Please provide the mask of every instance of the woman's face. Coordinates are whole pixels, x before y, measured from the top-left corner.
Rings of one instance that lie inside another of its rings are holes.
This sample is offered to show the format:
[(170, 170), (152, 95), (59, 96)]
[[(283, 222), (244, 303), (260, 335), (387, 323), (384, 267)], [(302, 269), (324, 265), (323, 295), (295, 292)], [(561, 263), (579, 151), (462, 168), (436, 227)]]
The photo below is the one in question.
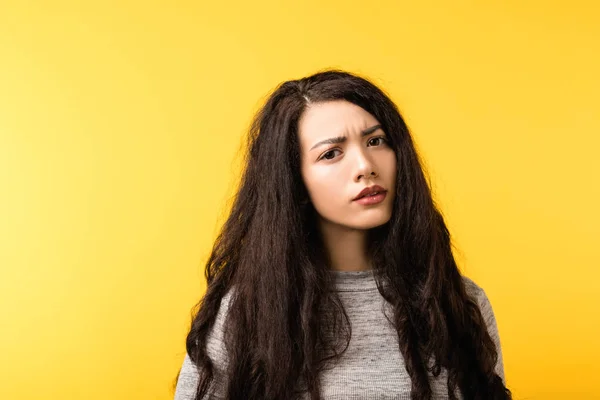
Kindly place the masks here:
[[(369, 113), (360, 107), (349, 102), (341, 100), (310, 104), (299, 121), (299, 139), (301, 151), (301, 173), (311, 201), (317, 212), (324, 221), (353, 229), (370, 229), (387, 223), (391, 216), (395, 194), (396, 174), (396, 157), (392, 148), (388, 145), (386, 133), (379, 126), (379, 122)], [(354, 200), (364, 188), (378, 185), (386, 191), (383, 200), (376, 203), (382, 196), (376, 196), (359, 200)]]

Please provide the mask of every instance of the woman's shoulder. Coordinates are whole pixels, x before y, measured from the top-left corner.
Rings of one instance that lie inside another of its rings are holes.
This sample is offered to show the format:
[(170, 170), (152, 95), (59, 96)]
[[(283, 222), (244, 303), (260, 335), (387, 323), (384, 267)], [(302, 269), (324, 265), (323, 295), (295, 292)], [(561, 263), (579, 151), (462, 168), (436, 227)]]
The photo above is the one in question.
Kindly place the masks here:
[[(227, 366), (227, 354), (224, 342), (224, 330), (225, 322), (233, 292), (229, 291), (222, 297), (215, 321), (208, 335), (206, 343), (206, 351), (213, 364), (214, 370), (214, 381), (210, 390), (210, 398), (224, 398), (222, 391), (225, 387)], [(188, 354), (186, 354), (179, 375), (176, 387), (175, 396), (175, 400), (187, 400), (194, 399), (196, 390), (199, 380), (199, 375), (198, 368), (193, 362)]]
[(479, 308), (487, 328), (489, 334), (497, 349), (498, 354), (498, 358), (496, 366), (496, 371), (503, 381), (505, 380), (504, 371), (503, 360), (498, 327), (494, 312), (490, 301), (484, 289), (468, 277), (462, 276), (462, 277), (468, 297), (469, 296), (475, 301)]
[(491, 303), (484, 289), (478, 284), (470, 278), (463, 275), (462, 278), (465, 288), (466, 292), (469, 297), (475, 301), (478, 306), (487, 325), (492, 326), (495, 330), (495, 325), (496, 325), (494, 313)]
[(228, 315), (233, 294), (233, 290), (229, 289), (222, 298), (220, 304), (214, 323), (207, 338), (206, 349), (209, 356), (218, 366), (225, 367), (227, 354), (225, 349), (224, 342), (225, 323)]
[(485, 293), (482, 287), (477, 284), (474, 280), (464, 275), (461, 275), (462, 280), (466, 291), (469, 296), (475, 298), (479, 299), (478, 298), (485, 294)]

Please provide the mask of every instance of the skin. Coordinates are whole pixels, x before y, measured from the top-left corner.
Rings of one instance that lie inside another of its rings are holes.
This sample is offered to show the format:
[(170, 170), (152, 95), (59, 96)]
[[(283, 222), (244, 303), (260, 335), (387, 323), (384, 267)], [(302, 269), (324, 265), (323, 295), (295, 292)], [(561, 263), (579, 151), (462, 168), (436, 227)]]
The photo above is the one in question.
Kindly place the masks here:
[[(396, 156), (386, 139), (386, 135), (375, 117), (360, 107), (344, 100), (318, 103), (311, 103), (300, 119), (298, 129), (301, 158), (301, 175), (312, 203), (318, 213), (319, 225), (330, 260), (332, 269), (347, 271), (370, 270), (372, 266), (366, 255), (366, 239), (368, 230), (387, 223), (391, 216), (395, 193), (396, 177)], [(375, 205), (362, 205), (353, 200), (361, 190), (376, 184), (387, 190), (387, 195), (383, 202)], [(319, 144), (319, 142), (336, 137), (346, 138), (344, 142), (339, 143)]]

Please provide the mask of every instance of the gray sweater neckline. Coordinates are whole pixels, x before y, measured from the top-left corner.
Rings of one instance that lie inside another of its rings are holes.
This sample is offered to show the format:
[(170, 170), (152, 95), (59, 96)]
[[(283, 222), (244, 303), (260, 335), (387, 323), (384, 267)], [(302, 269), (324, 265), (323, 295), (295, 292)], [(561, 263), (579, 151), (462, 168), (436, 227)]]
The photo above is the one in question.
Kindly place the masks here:
[(375, 278), (374, 271), (372, 270), (356, 271), (347, 271), (331, 270), (335, 291), (342, 292), (355, 292), (373, 290), (377, 290), (377, 286)]

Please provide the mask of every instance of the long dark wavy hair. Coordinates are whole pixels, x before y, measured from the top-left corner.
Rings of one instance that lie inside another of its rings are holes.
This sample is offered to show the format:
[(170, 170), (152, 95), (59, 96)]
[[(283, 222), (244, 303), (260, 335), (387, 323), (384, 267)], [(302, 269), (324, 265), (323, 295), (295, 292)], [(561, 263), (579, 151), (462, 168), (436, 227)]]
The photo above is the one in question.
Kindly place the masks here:
[[(206, 344), (224, 295), (234, 288), (225, 325), (229, 372), (226, 393), (228, 399), (292, 399), (298, 396), (298, 382), (302, 382), (304, 395), (316, 400), (321, 398), (318, 376), (328, 362), (341, 354), (348, 346), (351, 330), (347, 316), (335, 291), (316, 221), (316, 215), (301, 177), (298, 123), (303, 112), (311, 103), (345, 100), (363, 108), (379, 121), (397, 158), (396, 194), (390, 222), (368, 231), (368, 249), (380, 293), (394, 307), (393, 322), (397, 331), (398, 345), (412, 383), (412, 399), (430, 399), (432, 395), (428, 374), (438, 376), (444, 367), (448, 372), (448, 396), (453, 399), (458, 388), (465, 399), (511, 399), (511, 394), (495, 371), (498, 355), (476, 301), (468, 296), (452, 252), (450, 235), (443, 218), (433, 201), (430, 187), (406, 124), (395, 105), (382, 90), (365, 78), (339, 70), (327, 70), (302, 79), (287, 81), (277, 87), (257, 114), (249, 131), (244, 171), (230, 214), (218, 236), (206, 265), (207, 291), (195, 309), (191, 328), (186, 341), (187, 352), (201, 373), (196, 399), (204, 397), (214, 379), (213, 363), (207, 354)], [(332, 339), (325, 331), (332, 326), (335, 332)], [(325, 309), (334, 311), (324, 319)]]

